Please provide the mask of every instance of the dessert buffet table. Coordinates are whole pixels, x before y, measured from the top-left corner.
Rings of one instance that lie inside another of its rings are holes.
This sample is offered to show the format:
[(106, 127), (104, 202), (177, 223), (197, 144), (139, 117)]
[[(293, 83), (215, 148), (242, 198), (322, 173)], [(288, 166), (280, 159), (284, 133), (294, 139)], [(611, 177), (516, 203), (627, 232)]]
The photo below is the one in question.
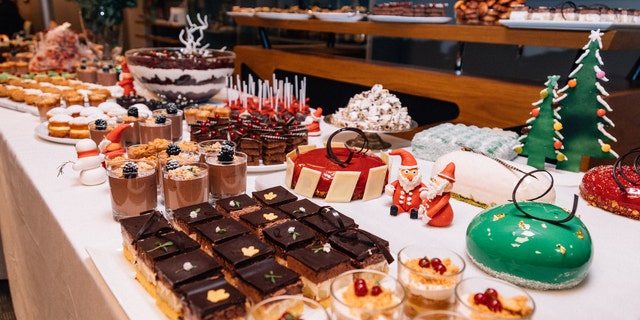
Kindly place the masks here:
[[(73, 146), (43, 140), (34, 134), (39, 121), (33, 114), (0, 108), (0, 211), (0, 229), (14, 305), (18, 319), (159, 319), (163, 317), (133, 278), (133, 268), (127, 264), (118, 249), (121, 241), (119, 224), (112, 220), (108, 183), (97, 186), (82, 186), (78, 180), (78, 173), (67, 167), (63, 175), (58, 176), (58, 166), (66, 161), (75, 160), (76, 153)], [(529, 291), (536, 302), (535, 319), (636, 319), (640, 311), (636, 296), (640, 281), (636, 274), (640, 266), (640, 242), (638, 238), (640, 222), (619, 217), (588, 205), (581, 198), (578, 213), (591, 233), (595, 249), (590, 274), (582, 284), (574, 289), (558, 291)], [(389, 240), (393, 254), (407, 244), (439, 244), (464, 255), (466, 225), (481, 209), (453, 200), (455, 218), (452, 226), (440, 229), (426, 226), (418, 220), (410, 220), (406, 214), (394, 218), (387, 213), (391, 197), (383, 196), (374, 200), (332, 205), (341, 212), (354, 218), (362, 228)], [(581, 174), (554, 172), (557, 181), (558, 205), (569, 208)], [(247, 191), (283, 183), (284, 171), (250, 173)], [(486, 276), (465, 257), (467, 264), (463, 277)], [(384, 136), (396, 147), (409, 147), (408, 141)], [(431, 163), (419, 161), (425, 178), (430, 175)], [(320, 143), (333, 129), (323, 124), (323, 136), (311, 140)], [(392, 158), (392, 168), (397, 168), (400, 159)], [(391, 170), (391, 179), (395, 179), (395, 170)], [(396, 263), (391, 266), (395, 276)]]

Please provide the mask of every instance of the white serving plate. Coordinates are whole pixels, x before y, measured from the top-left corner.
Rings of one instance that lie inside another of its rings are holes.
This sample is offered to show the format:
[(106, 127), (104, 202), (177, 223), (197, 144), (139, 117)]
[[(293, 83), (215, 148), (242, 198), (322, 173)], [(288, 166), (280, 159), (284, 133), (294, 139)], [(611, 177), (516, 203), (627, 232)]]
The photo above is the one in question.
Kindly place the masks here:
[(248, 12), (232, 11), (228, 11), (225, 13), (229, 16), (234, 17), (238, 16), (247, 17), (252, 17), (256, 14), (253, 12)]
[[(498, 21), (503, 25), (509, 28), (528, 29), (540, 29), (563, 30), (598, 30), (604, 31), (608, 30), (614, 26), (614, 22), (595, 22), (573, 21), (536, 20), (516, 20), (502, 19)], [(640, 28), (640, 25), (636, 26)]]
[(314, 17), (319, 20), (337, 22), (355, 22), (363, 19), (368, 15), (358, 12), (313, 12)]
[(265, 19), (282, 20), (307, 20), (311, 18), (311, 14), (305, 13), (292, 13), (272, 12), (259, 12), (255, 13), (256, 17)]
[(44, 122), (35, 127), (35, 131), (36, 135), (41, 138), (48, 141), (63, 144), (75, 145), (80, 139), (65, 138), (53, 137), (48, 135), (48, 122)]
[(405, 16), (383, 15), (368, 15), (368, 20), (376, 22), (381, 22), (404, 23), (431, 23), (438, 24), (447, 23), (453, 19), (450, 17), (409, 17)]

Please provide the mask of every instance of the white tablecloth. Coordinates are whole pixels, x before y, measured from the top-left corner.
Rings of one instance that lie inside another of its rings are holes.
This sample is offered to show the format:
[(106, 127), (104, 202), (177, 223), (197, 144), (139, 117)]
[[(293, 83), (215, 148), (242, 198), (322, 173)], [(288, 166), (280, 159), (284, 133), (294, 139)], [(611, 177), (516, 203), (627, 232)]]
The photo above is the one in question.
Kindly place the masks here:
[[(121, 240), (119, 225), (112, 218), (107, 183), (97, 186), (83, 186), (78, 181), (78, 173), (67, 167), (63, 175), (57, 176), (58, 166), (65, 161), (77, 159), (73, 146), (44, 141), (33, 134), (39, 120), (32, 114), (0, 108), (0, 229), (14, 305), (18, 319), (111, 319), (128, 318), (110, 287), (120, 284), (106, 283), (85, 248), (109, 246), (118, 247)], [(640, 222), (620, 217), (587, 205), (581, 198), (579, 206), (579, 215), (590, 231), (594, 245), (594, 257), (589, 276), (582, 284), (573, 289), (559, 291), (530, 291), (537, 306), (535, 319), (638, 319), (640, 315), (637, 292), (640, 287), (640, 276), (636, 275), (640, 267)], [(473, 216), (481, 210), (468, 204), (452, 200), (455, 216), (454, 224), (447, 228), (426, 227), (419, 220), (410, 220), (406, 214), (396, 217), (388, 216), (389, 199), (384, 194), (381, 198), (365, 202), (360, 201), (347, 204), (333, 204), (335, 208), (354, 218), (362, 228), (389, 240), (393, 253), (409, 243), (440, 244), (464, 255), (466, 226)], [(557, 205), (569, 207), (581, 174), (561, 174)], [(284, 182), (278, 180), (284, 173), (250, 175), (248, 185), (251, 192), (256, 181), (265, 185)], [(486, 276), (465, 257), (467, 264), (465, 276)], [(429, 176), (431, 163), (419, 160), (424, 175)], [(397, 147), (408, 147), (408, 141), (388, 138)], [(325, 126), (322, 137), (311, 141), (323, 141), (330, 132)], [(393, 168), (397, 168), (399, 160), (392, 157)], [(396, 172), (392, 169), (392, 180)]]

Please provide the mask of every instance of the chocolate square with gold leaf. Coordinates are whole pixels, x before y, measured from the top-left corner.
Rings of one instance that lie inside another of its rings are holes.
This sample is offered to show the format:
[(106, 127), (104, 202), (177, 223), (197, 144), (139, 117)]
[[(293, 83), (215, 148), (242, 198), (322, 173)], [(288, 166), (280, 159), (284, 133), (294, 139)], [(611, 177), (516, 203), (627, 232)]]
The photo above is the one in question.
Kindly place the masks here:
[(240, 221), (253, 230), (259, 231), (261, 232), (264, 227), (283, 222), (283, 220), (287, 220), (290, 218), (285, 214), (276, 209), (270, 208), (264, 208), (259, 210), (245, 214), (240, 217)]
[(277, 206), (297, 200), (297, 197), (292, 193), (283, 187), (281, 186), (277, 186), (269, 188), (259, 191), (254, 191), (252, 194), (254, 199), (259, 202), (262, 206), (266, 207), (270, 207)]
[(271, 246), (262, 241), (257, 236), (250, 234), (248, 234), (241, 237), (216, 245), (212, 248), (215, 256), (217, 256), (228, 271), (233, 271), (238, 268), (273, 256), (274, 250)]
[(176, 289), (176, 294), (181, 297), (183, 302), (186, 307), (182, 309), (185, 314), (185, 319), (228, 319), (245, 318), (247, 299), (245, 295), (225, 280), (224, 277), (218, 277), (201, 280), (183, 285)]

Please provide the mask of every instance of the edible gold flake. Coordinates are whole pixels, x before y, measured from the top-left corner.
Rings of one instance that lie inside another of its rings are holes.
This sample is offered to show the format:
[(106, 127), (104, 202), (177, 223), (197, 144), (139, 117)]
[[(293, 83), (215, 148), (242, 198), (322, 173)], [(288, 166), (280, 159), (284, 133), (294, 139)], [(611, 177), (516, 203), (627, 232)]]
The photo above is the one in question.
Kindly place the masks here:
[(259, 252), (259, 249), (257, 249), (253, 246), (249, 246), (251, 247), (243, 247), (241, 250), (244, 256), (251, 257), (255, 255)]
[(207, 293), (207, 300), (211, 302), (216, 303), (227, 299), (231, 296), (230, 295), (223, 287), (222, 289), (214, 290), (209, 290)]
[(263, 214), (263, 218), (268, 221), (272, 221), (278, 218), (278, 216), (272, 212), (265, 214)]
[(580, 230), (579, 229), (576, 233), (579, 240), (580, 238), (580, 240), (584, 239), (584, 235), (582, 231)]
[(271, 200), (275, 199), (278, 195), (272, 192), (267, 193), (269, 194), (265, 194), (263, 195), (265, 199), (270, 201)]
[(503, 213), (500, 214), (494, 214), (493, 217), (492, 221), (497, 221), (505, 217), (507, 215)]
[(519, 227), (524, 230), (528, 230), (530, 227), (530, 225), (525, 223), (521, 220), (518, 224)]
[(566, 255), (566, 248), (560, 244), (556, 244), (557, 248), (558, 248), (557, 251), (564, 255), (565, 253)]

